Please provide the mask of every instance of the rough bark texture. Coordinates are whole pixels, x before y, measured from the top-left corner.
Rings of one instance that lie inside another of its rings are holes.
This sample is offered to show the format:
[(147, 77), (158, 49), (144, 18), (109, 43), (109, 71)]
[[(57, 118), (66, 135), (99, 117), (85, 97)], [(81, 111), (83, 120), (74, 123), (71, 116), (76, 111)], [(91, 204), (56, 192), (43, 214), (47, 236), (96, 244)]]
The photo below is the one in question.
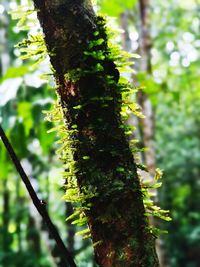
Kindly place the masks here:
[[(96, 262), (103, 267), (132, 267), (153, 267), (158, 265), (154, 247), (154, 239), (149, 232), (147, 226), (147, 221), (144, 215), (144, 209), (137, 171), (127, 138), (122, 127), (120, 112), (120, 94), (117, 86), (119, 75), (115, 65), (109, 58), (109, 53), (107, 43), (107, 36), (104, 29), (104, 22), (102, 18), (96, 16), (89, 1), (67, 0), (33, 0), (38, 11), (38, 16), (45, 35), (45, 39), (52, 64), (54, 68), (58, 91), (66, 125), (70, 132), (76, 124), (76, 131), (70, 134), (71, 140), (76, 140), (73, 149), (73, 156), (76, 163), (78, 185), (80, 192), (91, 191), (96, 195), (88, 200), (91, 204), (91, 208), (86, 212), (93, 242), (100, 242), (94, 248)], [(89, 43), (100, 38), (105, 39), (102, 44), (94, 47), (94, 52), (103, 51), (104, 57), (97, 59), (91, 56), (85, 57), (84, 51), (88, 49)], [(66, 79), (66, 73), (79, 67), (83, 75), (74, 82)], [(95, 71), (98, 63), (102, 66), (101, 70)], [(112, 82), (108, 82), (108, 77), (112, 77)], [(79, 105), (82, 109), (75, 109)], [(93, 35), (98, 31), (98, 36)], [(87, 160), (83, 159), (87, 154)]]

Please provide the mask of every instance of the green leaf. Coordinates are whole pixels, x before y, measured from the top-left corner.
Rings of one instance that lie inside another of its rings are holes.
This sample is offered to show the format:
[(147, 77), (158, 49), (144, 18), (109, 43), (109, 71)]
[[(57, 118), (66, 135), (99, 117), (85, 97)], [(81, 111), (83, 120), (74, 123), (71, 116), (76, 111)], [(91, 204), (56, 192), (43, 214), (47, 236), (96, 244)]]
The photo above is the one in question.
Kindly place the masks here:
[(17, 67), (12, 67), (8, 68), (7, 72), (0, 78), (0, 83), (1, 83), (6, 80), (9, 79), (20, 77), (22, 77), (26, 74), (31, 72), (31, 69), (29, 64), (24, 64), (24, 65)]
[(135, 0), (125, 0), (127, 1), (119, 0), (110, 0), (112, 1), (104, 0), (98, 0), (100, 1), (96, 1), (100, 4), (101, 10), (102, 12), (109, 16), (115, 16), (117, 17), (122, 13), (128, 9), (133, 9), (135, 4), (138, 2)]
[(33, 126), (33, 120), (32, 111), (32, 107), (31, 103), (27, 102), (20, 102), (18, 105), (18, 109), (17, 107), (18, 112), (18, 116), (22, 118), (25, 130), (25, 135), (28, 136), (30, 131)]

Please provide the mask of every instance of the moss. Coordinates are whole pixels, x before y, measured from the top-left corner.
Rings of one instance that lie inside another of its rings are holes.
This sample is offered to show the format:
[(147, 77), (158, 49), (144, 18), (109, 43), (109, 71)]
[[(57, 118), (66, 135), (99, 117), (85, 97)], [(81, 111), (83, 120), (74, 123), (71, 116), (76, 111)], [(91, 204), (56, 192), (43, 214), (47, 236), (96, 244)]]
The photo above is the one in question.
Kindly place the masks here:
[[(132, 129), (126, 125), (126, 121), (131, 111), (137, 116), (142, 116), (136, 104), (129, 100), (136, 91), (124, 77), (120, 76), (119, 71), (130, 69), (129, 59), (132, 57), (122, 52), (110, 39), (111, 34), (103, 17), (94, 15), (85, 0), (78, 4), (69, 0), (60, 5), (53, 6), (48, 0), (49, 9), (50, 13), (54, 11), (56, 17), (59, 13), (56, 21), (51, 17), (46, 25), (43, 19), (48, 15), (42, 5), (42, 1), (38, 0), (36, 7), (40, 10), (38, 14), (45, 33), (45, 38), (56, 78), (58, 99), (51, 113), (47, 115), (47, 119), (53, 120), (56, 126), (54, 130), (59, 133), (61, 146), (57, 152), (64, 163), (65, 171), (63, 175), (66, 180), (65, 188), (66, 188), (65, 200), (73, 203), (75, 210), (73, 215), (68, 218), (78, 225), (89, 223), (94, 243), (103, 240), (98, 246), (98, 260), (104, 259), (105, 253), (110, 253), (109, 265), (114, 255), (112, 241), (116, 248), (118, 266), (123, 266), (123, 262), (129, 260), (131, 265), (133, 261), (137, 262), (144, 257), (145, 253), (149, 256), (153, 250), (153, 244), (149, 238), (152, 234), (147, 228), (147, 221), (144, 217), (144, 207), (141, 199), (149, 203), (148, 188), (153, 185), (147, 185), (138, 180), (137, 166), (134, 161), (130, 148), (128, 137), (132, 133)], [(76, 30), (71, 31), (70, 27), (74, 22), (77, 14), (81, 16)], [(144, 203), (149, 210), (153, 210), (154, 214), (159, 214), (159, 210), (152, 205), (148, 206)], [(133, 152), (137, 153), (136, 141), (133, 141)], [(140, 247), (142, 242), (147, 243), (141, 252)], [(144, 259), (146, 266), (153, 266), (148, 264), (151, 260)], [(131, 247), (138, 257), (130, 252)], [(59, 40), (60, 32), (65, 29)], [(66, 11), (68, 16), (61, 16)], [(133, 239), (128, 237), (137, 234)], [(52, 28), (52, 34), (48, 30)], [(121, 249), (122, 244), (125, 249)]]

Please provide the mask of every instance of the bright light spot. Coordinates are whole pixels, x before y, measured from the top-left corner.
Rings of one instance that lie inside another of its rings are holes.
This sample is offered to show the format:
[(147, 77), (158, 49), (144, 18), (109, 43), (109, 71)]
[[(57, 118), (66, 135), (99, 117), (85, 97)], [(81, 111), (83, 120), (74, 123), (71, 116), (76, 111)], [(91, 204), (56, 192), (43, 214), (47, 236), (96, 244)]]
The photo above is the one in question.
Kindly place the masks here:
[(29, 177), (32, 173), (32, 166), (30, 162), (26, 159), (22, 159), (21, 162), (23, 168)]
[(14, 33), (19, 33), (20, 31), (19, 27), (16, 26), (14, 27), (13, 28)]
[(13, 65), (17, 67), (18, 65), (18, 67), (22, 65), (23, 63), (23, 61), (19, 58), (17, 58), (14, 62), (14, 64)]
[(0, 106), (4, 106), (5, 104), (11, 100), (16, 98), (16, 95), (18, 90), (22, 83), (22, 78), (11, 78), (13, 79), (8, 79), (3, 82), (0, 86)]
[(155, 70), (153, 71), (153, 75), (155, 79), (163, 80), (167, 75), (167, 73), (166, 69), (161, 67), (161, 68), (158, 69), (160, 70)]
[(19, 57), (21, 55), (20, 50), (16, 48), (16, 50), (15, 48), (13, 52), (16, 57)]
[(196, 40), (194, 43), (196, 47), (200, 47), (200, 40)]
[(17, 3), (16, 2), (13, 2), (9, 3), (9, 6), (11, 10), (18, 8), (17, 7)]
[(15, 124), (16, 120), (16, 116), (11, 116), (9, 119), (9, 127), (12, 128)]
[(40, 144), (38, 139), (34, 139), (32, 142), (32, 143), (29, 144), (28, 147), (29, 150), (35, 151), (39, 149), (40, 149)]
[(182, 56), (187, 56), (188, 53), (194, 49), (193, 45), (189, 44), (191, 43), (186, 43), (182, 41), (181, 40), (178, 44), (178, 47), (180, 52)]
[(154, 12), (157, 14), (161, 13), (160, 12), (160, 7), (156, 6), (155, 8), (154, 6)]
[(16, 230), (16, 225), (12, 223), (10, 224), (9, 225), (8, 229), (9, 233), (13, 234)]
[(174, 61), (179, 61), (180, 57), (180, 56), (179, 52), (173, 52), (170, 56), (171, 60)]
[(34, 12), (28, 16), (30, 19), (31, 20), (37, 20), (37, 14), (38, 13)]
[(170, 60), (169, 63), (170, 66), (175, 67), (178, 65), (178, 62)]
[(159, 78), (155, 78), (155, 82), (158, 84), (161, 84), (162, 82), (163, 81)]
[(29, 144), (28, 143), (28, 147), (27, 145), (29, 151), (33, 152), (37, 155), (40, 155), (42, 152), (39, 140), (37, 139), (33, 139), (33, 142)]
[(6, 10), (5, 9), (3, 5), (0, 5), (0, 14), (4, 14), (2, 13)]
[(190, 65), (190, 61), (186, 58), (185, 57), (182, 61), (182, 65), (185, 67), (188, 67)]
[(179, 6), (185, 9), (186, 9), (190, 10), (195, 8), (196, 6), (196, 1), (194, 0), (183, 0), (185, 1), (181, 0), (178, 0), (178, 2)]
[(37, 88), (41, 87), (41, 84), (42, 86), (45, 82), (44, 80), (40, 79), (41, 72), (40, 71), (36, 71), (36, 72), (29, 74), (25, 75), (24, 79), (26, 84), (27, 85), (31, 87), (33, 87)]
[(62, 169), (56, 168), (55, 167), (53, 168), (54, 167), (50, 168), (49, 175), (48, 173), (49, 179), (51, 179), (55, 181), (59, 178), (60, 180), (61, 174)]
[(32, 177), (31, 178), (31, 182), (33, 187), (36, 191), (39, 198), (42, 198), (41, 193), (38, 192), (39, 191), (39, 186), (37, 180)]
[(28, 4), (26, 0), (21, 0), (21, 5), (25, 5), (24, 6)]
[(195, 17), (192, 22), (192, 27), (194, 31), (199, 31), (200, 21), (199, 23), (199, 18)]
[(192, 62), (196, 61), (198, 58), (198, 54), (197, 50), (194, 49), (188, 52), (188, 56), (187, 56), (189, 61)]
[(156, 70), (153, 71), (153, 76), (156, 78), (160, 76), (160, 71)]
[(170, 41), (169, 42), (168, 41), (166, 45), (166, 49), (169, 53), (170, 52), (174, 49), (174, 43)]
[(183, 40), (187, 42), (191, 42), (194, 41), (195, 38), (193, 34), (189, 32), (185, 32), (183, 35)]
[(30, 28), (29, 30), (29, 34), (32, 35), (36, 35), (39, 31), (39, 26), (38, 28), (35, 24), (34, 27)]
[(135, 51), (137, 50), (139, 46), (138, 42), (132, 42), (131, 45), (132, 50)]
[(54, 100), (52, 98), (48, 97), (49, 98), (40, 99), (36, 100), (33, 104), (35, 105), (36, 104), (43, 106), (50, 103), (53, 104), (54, 102)]
[(130, 39), (133, 41), (137, 41), (139, 37), (139, 36), (138, 32), (131, 32), (130, 35)]

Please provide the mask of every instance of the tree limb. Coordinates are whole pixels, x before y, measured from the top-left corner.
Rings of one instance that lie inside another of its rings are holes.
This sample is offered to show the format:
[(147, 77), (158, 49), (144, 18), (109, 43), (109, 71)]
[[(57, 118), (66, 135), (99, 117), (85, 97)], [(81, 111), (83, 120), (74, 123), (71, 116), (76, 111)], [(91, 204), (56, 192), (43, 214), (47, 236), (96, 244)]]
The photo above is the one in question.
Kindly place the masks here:
[(0, 136), (15, 166), (17, 171), (26, 187), (29, 194), (32, 200), (34, 205), (43, 219), (48, 228), (50, 233), (54, 239), (62, 255), (66, 262), (66, 266), (73, 267), (77, 267), (74, 261), (72, 256), (68, 250), (65, 246), (59, 234), (57, 229), (53, 223), (52, 222), (47, 211), (46, 207), (38, 197), (31, 183), (22, 166), (17, 156), (4, 131), (0, 124)]

